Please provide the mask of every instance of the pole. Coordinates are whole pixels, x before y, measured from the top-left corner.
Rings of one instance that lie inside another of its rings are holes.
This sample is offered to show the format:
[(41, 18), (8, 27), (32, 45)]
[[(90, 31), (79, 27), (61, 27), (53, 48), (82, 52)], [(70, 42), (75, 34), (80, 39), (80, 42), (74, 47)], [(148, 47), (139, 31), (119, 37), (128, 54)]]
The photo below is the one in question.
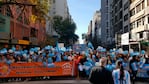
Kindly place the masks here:
[(138, 44), (139, 48), (139, 52), (141, 52), (141, 46), (140, 41)]

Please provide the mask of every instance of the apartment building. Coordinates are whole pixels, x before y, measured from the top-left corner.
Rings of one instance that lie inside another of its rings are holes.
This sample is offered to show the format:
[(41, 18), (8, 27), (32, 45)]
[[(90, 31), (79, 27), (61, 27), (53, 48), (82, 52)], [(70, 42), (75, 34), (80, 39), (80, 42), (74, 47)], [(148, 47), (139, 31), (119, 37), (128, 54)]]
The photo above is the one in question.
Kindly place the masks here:
[(111, 5), (111, 27), (113, 30), (113, 34), (114, 32), (113, 36), (115, 36), (115, 40), (116, 46), (117, 47), (121, 46), (121, 37), (120, 39), (122, 32), (123, 34), (123, 1), (126, 1), (124, 0), (112, 0), (111, 3), (110, 7)]
[(98, 36), (97, 40), (99, 38), (101, 38), (101, 31), (98, 30), (101, 30), (101, 15), (100, 11), (96, 11), (94, 14), (92, 22), (92, 38), (93, 38)]
[(142, 47), (143, 49), (143, 45), (141, 44), (145, 43), (149, 44), (149, 0), (130, 0), (130, 10), (129, 8), (130, 12), (130, 44), (132, 48), (138, 48), (139, 51)]
[[(50, 8), (49, 15), (50, 17), (51, 15), (51, 18), (55, 16), (61, 16), (64, 18), (62, 19), (70, 18), (71, 20), (71, 15), (69, 14), (69, 10), (67, 2), (67, 0), (51, 0), (51, 4), (52, 4)], [(46, 31), (49, 35), (54, 36), (58, 36), (58, 35), (54, 29), (52, 23), (52, 18), (50, 22), (49, 19), (46, 24)]]

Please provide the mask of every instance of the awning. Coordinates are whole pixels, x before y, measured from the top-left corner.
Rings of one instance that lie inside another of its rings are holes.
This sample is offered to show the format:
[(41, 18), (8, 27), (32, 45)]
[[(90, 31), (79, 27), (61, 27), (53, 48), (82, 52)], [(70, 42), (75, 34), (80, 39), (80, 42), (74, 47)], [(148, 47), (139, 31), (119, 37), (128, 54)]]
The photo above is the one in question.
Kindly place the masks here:
[(140, 42), (142, 45), (149, 46), (149, 42), (141, 41), (143, 42)]

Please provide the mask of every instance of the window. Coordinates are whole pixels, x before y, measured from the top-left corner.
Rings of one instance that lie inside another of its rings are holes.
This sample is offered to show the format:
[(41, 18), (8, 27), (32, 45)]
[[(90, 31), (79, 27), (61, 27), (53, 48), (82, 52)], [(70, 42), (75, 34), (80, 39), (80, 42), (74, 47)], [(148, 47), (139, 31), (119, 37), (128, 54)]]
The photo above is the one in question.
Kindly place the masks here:
[(124, 5), (124, 10), (126, 10), (129, 6), (129, 2), (127, 1)]
[(140, 38), (143, 38), (143, 33), (142, 31), (139, 35)]
[(136, 15), (135, 14), (135, 9), (132, 9), (130, 12), (130, 16)]
[(140, 4), (136, 6), (136, 13), (140, 12), (141, 10), (141, 4)]
[(128, 32), (128, 26), (127, 24), (124, 28), (124, 33)]
[(23, 23), (21, 14), (17, 19), (18, 21)]
[(142, 5), (142, 9), (146, 8), (145, 7), (145, 3), (144, 0), (143, 0)]
[(120, 0), (119, 4), (119, 8), (122, 8), (122, 0)]
[(53, 0), (53, 3), (55, 3), (55, 0)]
[(134, 29), (135, 27), (135, 22), (134, 22), (130, 24), (130, 29)]
[(12, 14), (9, 6), (7, 6), (6, 9), (6, 16), (12, 17)]
[(29, 21), (28, 18), (24, 17), (24, 24), (29, 25)]
[(141, 26), (141, 19), (140, 19), (138, 20), (137, 21), (137, 27)]
[(148, 17), (148, 24), (149, 22), (149, 15)]
[(119, 14), (119, 19), (122, 19), (123, 18), (123, 14), (121, 10)]
[(0, 6), (0, 13), (2, 13), (2, 6)]
[(124, 21), (128, 20), (128, 15), (127, 13), (124, 17)]
[(106, 0), (106, 4), (108, 5), (108, 0)]
[(142, 25), (144, 25), (145, 21), (145, 17), (143, 17), (142, 20)]

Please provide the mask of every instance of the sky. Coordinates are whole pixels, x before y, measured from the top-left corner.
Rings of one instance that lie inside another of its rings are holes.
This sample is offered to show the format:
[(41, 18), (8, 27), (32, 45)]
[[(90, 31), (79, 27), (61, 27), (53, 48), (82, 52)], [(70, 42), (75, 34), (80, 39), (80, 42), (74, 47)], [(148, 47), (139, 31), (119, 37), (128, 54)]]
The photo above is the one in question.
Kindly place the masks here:
[(76, 24), (77, 25), (77, 29), (75, 33), (79, 36), (79, 40), (82, 45), (83, 42), (82, 37), (82, 33), (87, 33), (88, 29), (88, 27), (90, 20), (92, 20), (94, 14), (96, 10), (100, 10), (100, 0), (67, 0), (70, 14), (72, 17), (72, 18)]

